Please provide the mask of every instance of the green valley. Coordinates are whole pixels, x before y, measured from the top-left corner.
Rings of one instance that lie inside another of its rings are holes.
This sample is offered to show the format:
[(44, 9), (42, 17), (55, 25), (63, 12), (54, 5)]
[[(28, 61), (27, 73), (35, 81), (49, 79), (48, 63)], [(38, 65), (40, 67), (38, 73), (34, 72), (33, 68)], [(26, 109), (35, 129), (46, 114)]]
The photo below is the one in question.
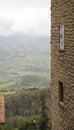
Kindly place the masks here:
[(9, 43), (3, 42), (5, 43), (0, 43), (0, 92), (2, 93), (6, 93), (10, 92), (11, 93), (17, 91), (15, 90), (20, 90), (22, 88), (31, 88), (35, 87), (37, 88), (44, 87), (48, 87), (50, 83), (50, 72), (49, 68), (50, 64), (49, 54), (50, 56), (49, 45), (45, 43), (41, 43), (41, 45), (38, 41), (38, 43), (27, 43), (29, 44), (23, 43)]

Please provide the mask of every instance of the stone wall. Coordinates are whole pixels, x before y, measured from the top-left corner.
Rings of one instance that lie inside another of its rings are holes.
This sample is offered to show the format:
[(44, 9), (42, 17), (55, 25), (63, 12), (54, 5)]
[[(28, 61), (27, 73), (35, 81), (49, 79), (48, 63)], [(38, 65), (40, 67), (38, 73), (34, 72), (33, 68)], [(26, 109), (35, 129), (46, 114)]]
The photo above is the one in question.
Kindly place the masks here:
[[(51, 0), (51, 11), (52, 9), (51, 20), (52, 24), (51, 31), (51, 50), (52, 54), (51, 69), (51, 103), (52, 119), (51, 117), (52, 125), (52, 130), (74, 130), (74, 0)], [(64, 37), (65, 35), (64, 49), (62, 52), (59, 48), (59, 26), (63, 24), (65, 28)], [(64, 99), (62, 103), (60, 103), (59, 98), (59, 82), (60, 80), (63, 84), (64, 90), (63, 96), (64, 94)]]

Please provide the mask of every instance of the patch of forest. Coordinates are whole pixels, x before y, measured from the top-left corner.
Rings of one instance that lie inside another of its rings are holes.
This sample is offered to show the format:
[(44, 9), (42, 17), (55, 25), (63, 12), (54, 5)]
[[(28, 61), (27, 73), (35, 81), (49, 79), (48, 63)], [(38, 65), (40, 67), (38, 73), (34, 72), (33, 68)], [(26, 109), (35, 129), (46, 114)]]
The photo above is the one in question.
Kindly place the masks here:
[(32, 116), (39, 115), (41, 110), (41, 94), (43, 93), (45, 95), (45, 99), (48, 109), (48, 114), (50, 118), (50, 90), (49, 88), (43, 89), (36, 88), (32, 88), (30, 89), (24, 89), (19, 91), (21, 92), (17, 92), (15, 93), (10, 95), (6, 95), (5, 98), (5, 113), (6, 123), (12, 125), (16, 125), (18, 121), (21, 117), (27, 118), (31, 118)]

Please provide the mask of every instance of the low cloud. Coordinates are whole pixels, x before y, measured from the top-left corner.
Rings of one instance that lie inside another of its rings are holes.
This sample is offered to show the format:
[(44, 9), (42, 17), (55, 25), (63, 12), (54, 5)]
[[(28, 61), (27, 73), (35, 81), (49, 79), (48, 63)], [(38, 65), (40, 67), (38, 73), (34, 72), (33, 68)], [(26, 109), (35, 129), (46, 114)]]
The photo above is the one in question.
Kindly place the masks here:
[(21, 33), (25, 35), (40, 35), (45, 36), (49, 35), (50, 25), (51, 24), (50, 17), (50, 13), (49, 8), (50, 8), (49, 4), (49, 0), (0, 0), (0, 35), (10, 35), (14, 33), (14, 34), (17, 33)]
[(12, 21), (10, 21), (0, 20), (0, 35), (6, 35), (4, 36), (9, 35), (10, 35), (11, 32), (12, 34), (12, 25), (13, 27)]

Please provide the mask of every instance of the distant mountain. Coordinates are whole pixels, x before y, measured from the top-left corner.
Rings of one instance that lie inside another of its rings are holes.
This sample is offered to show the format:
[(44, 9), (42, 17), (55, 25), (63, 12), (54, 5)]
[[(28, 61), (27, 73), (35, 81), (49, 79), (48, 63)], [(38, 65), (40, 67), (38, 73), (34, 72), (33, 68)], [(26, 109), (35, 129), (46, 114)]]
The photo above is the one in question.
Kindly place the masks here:
[(6, 43), (13, 44), (11, 43), (16, 44), (23, 44), (21, 45), (26, 44), (24, 45), (33, 44), (47, 44), (45, 43), (49, 44), (50, 38), (45, 36), (36, 36), (24, 35), (16, 33), (15, 35), (8, 36), (4, 37), (6, 36), (0, 36), (0, 44), (8, 44)]
[(0, 37), (0, 92), (11, 92), (11, 93), (19, 89), (26, 87), (48, 87), (50, 82), (50, 58), (50, 47), (49, 38), (47, 37), (35, 37), (19, 35), (14, 35), (16, 36), (6, 37)]

